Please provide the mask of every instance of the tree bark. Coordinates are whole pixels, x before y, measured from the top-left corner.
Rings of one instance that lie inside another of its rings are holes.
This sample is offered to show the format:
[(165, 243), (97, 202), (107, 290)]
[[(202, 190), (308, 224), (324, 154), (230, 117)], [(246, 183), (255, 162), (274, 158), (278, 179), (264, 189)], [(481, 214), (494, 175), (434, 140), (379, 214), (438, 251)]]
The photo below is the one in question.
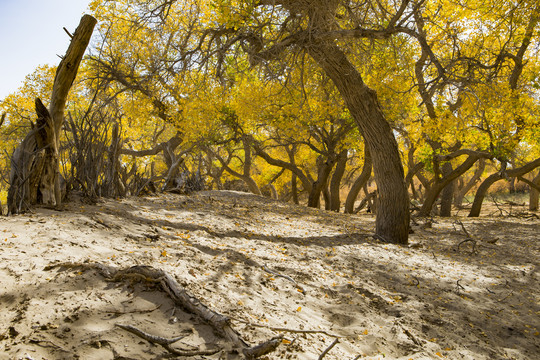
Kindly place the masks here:
[(404, 172), (396, 142), (392, 130), (381, 109), (375, 92), (364, 83), (361, 75), (347, 58), (343, 51), (336, 45), (332, 43), (313, 41), (306, 47), (307, 51), (332, 80), (343, 97), (350, 112), (365, 139), (373, 159), (374, 172), (379, 192), (378, 211), (376, 221), (376, 236), (384, 241), (401, 244), (407, 244), (409, 231), (409, 198), (404, 179)]
[[(442, 191), (441, 197), (440, 214), (441, 217), (451, 217), (452, 204), (454, 196), (455, 190), (455, 181), (451, 181), (446, 185)], [(452, 170), (452, 166), (450, 162), (446, 162), (448, 163), (443, 164), (442, 169), (443, 176), (447, 176), (451, 174)]]
[(321, 192), (326, 188), (330, 174), (335, 163), (337, 159), (329, 159), (323, 160), (321, 156), (317, 159), (318, 167), (318, 175), (317, 179), (313, 184), (311, 190), (309, 194), (308, 203), (308, 207), (319, 208), (320, 206), (320, 200)]
[(74, 34), (67, 51), (56, 71), (49, 109), (44, 106), (40, 100), (36, 98), (37, 128), (30, 132), (13, 154), (10, 178), (10, 188), (8, 192), (8, 208), (11, 213), (18, 213), (26, 210), (32, 205), (39, 203), (60, 206), (62, 197), (60, 187), (59, 155), (58, 155), (60, 131), (64, 122), (64, 111), (68, 94), (77, 74), (80, 63), (90, 40), (96, 21), (92, 16), (84, 15)]
[[(540, 192), (536, 189), (532, 187), (531, 186), (529, 197), (529, 210), (532, 211), (538, 211), (539, 205)], [(536, 185), (540, 186), (540, 171), (534, 178), (532, 181)]]
[(343, 150), (338, 156), (336, 167), (331, 179), (330, 186), (330, 203), (329, 210), (339, 212), (341, 203), (340, 198), (340, 187), (342, 179), (344, 175), (348, 158), (348, 150)]
[(359, 194), (361, 190), (368, 181), (371, 176), (372, 168), (372, 162), (370, 154), (366, 144), (365, 143), (364, 156), (364, 164), (360, 175), (355, 181), (350, 189), (346, 200), (345, 207), (345, 213), (352, 214), (355, 212), (354, 205)]
[(298, 205), (299, 203), (298, 191), (297, 180), (297, 175), (293, 172), (291, 172), (291, 188), (293, 203)]
[(540, 166), (540, 158), (539, 158), (518, 168), (495, 173), (486, 178), (479, 187), (475, 195), (472, 207), (468, 216), (471, 217), (479, 217), (483, 201), (489, 189), (494, 183), (507, 177), (513, 177), (522, 176)]

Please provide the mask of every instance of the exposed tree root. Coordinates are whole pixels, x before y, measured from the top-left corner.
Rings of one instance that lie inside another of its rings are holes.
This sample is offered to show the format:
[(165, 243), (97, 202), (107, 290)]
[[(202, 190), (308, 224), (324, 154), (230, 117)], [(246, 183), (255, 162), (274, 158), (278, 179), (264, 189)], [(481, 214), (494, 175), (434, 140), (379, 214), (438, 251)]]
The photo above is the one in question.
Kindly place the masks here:
[(185, 357), (201, 355), (211, 355), (221, 351), (221, 349), (203, 350), (182, 350), (174, 348), (170, 345), (186, 337), (186, 335), (177, 337), (170, 339), (165, 338), (149, 334), (133, 326), (129, 325), (119, 324), (115, 324), (116, 326), (132, 333), (154, 344), (160, 345), (172, 354), (179, 356), (185, 356)]
[[(86, 270), (95, 270), (109, 281), (119, 282), (128, 279), (153, 283), (159, 285), (162, 290), (167, 293), (176, 305), (198, 316), (208, 324), (219, 334), (230, 342), (234, 351), (244, 355), (246, 359), (253, 359), (269, 353), (277, 349), (282, 340), (282, 336), (275, 337), (256, 346), (251, 346), (241, 338), (240, 334), (231, 327), (229, 318), (212, 310), (191, 294), (179, 284), (167, 273), (162, 270), (147, 266), (135, 266), (125, 269), (118, 269), (98, 263), (60, 263), (47, 266), (44, 270), (49, 270), (56, 267), (79, 268)], [(169, 341), (175, 342), (180, 339), (166, 339), (147, 334), (133, 326), (116, 324), (117, 326), (133, 333), (151, 342), (161, 345), (173, 354), (181, 356), (192, 356), (185, 354), (202, 355), (200, 351), (196, 350), (192, 351), (178, 350), (171, 347)], [(220, 350), (208, 350), (213, 354)]]

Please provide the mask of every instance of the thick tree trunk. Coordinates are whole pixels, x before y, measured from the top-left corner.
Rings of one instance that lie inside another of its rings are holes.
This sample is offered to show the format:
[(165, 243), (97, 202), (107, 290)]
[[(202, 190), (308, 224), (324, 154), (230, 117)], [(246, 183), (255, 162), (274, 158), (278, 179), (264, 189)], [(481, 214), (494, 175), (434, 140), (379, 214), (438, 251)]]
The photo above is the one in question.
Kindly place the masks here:
[[(455, 190), (455, 181), (451, 181), (448, 185), (446, 185), (442, 191), (441, 197), (440, 214), (441, 217), (451, 217), (452, 204), (454, 196)], [(448, 163), (443, 164), (442, 169), (443, 176), (447, 176), (451, 174), (452, 170), (452, 166), (450, 162), (446, 162)]]
[(61, 204), (61, 198), (59, 164), (58, 154), (60, 131), (64, 122), (64, 111), (68, 94), (76, 76), (81, 61), (92, 34), (97, 19), (85, 14), (74, 34), (68, 50), (57, 68), (50, 103), (48, 111), (38, 98), (36, 99), (37, 129), (33, 129), (15, 151), (12, 159), (8, 208), (11, 213), (16, 213), (27, 210), (31, 205), (38, 203), (57, 206)]
[(348, 158), (348, 150), (343, 150), (338, 156), (336, 168), (330, 182), (330, 203), (329, 210), (339, 212), (341, 203), (340, 198), (340, 185), (345, 172), (347, 162)]
[(349, 110), (365, 139), (373, 159), (374, 172), (379, 192), (378, 211), (376, 221), (376, 236), (384, 241), (401, 244), (407, 244), (409, 231), (409, 199), (404, 180), (404, 172), (397, 144), (390, 126), (381, 109), (375, 92), (364, 83), (361, 75), (347, 58), (343, 51), (335, 44), (312, 41), (306, 48), (308, 52), (332, 80), (342, 95)]
[(372, 162), (370, 154), (366, 144), (365, 146), (364, 153), (364, 163), (361, 174), (355, 181), (350, 189), (346, 200), (345, 207), (345, 213), (351, 214), (355, 212), (354, 205), (359, 193), (364, 186), (368, 181), (371, 176), (372, 168)]
[[(529, 210), (532, 211), (538, 211), (539, 207), (539, 203), (540, 193), (536, 188), (531, 187), (529, 197)], [(532, 181), (536, 185), (540, 186), (540, 171)]]
[(483, 201), (489, 189), (494, 183), (507, 177), (513, 177), (522, 176), (540, 166), (540, 158), (539, 158), (531, 162), (530, 162), (523, 166), (515, 169), (507, 170), (503, 173), (499, 172), (491, 175), (483, 181), (476, 192), (472, 207), (468, 216), (471, 217), (479, 217)]

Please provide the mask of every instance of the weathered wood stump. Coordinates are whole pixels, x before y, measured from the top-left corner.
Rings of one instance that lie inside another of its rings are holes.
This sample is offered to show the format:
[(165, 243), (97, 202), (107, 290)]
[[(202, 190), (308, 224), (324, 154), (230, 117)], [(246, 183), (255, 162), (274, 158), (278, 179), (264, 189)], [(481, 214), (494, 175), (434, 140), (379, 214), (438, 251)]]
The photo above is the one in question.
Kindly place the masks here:
[(60, 131), (64, 121), (64, 111), (68, 94), (77, 74), (79, 66), (90, 39), (97, 20), (91, 16), (84, 15), (72, 38), (70, 45), (56, 72), (49, 109), (44, 105), (40, 99), (36, 99), (36, 107), (37, 121), (20, 145), (14, 151), (11, 161), (10, 184), (7, 201), (8, 213), (14, 214), (26, 211), (31, 206), (37, 204), (44, 204), (54, 206), (61, 205), (60, 177), (58, 152)]

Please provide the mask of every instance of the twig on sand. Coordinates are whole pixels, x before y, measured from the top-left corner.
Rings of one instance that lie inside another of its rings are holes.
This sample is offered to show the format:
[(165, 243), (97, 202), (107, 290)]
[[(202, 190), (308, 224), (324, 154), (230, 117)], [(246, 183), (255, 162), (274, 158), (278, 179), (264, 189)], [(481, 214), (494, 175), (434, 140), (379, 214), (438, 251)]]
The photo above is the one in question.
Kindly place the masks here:
[(461, 220), (457, 220), (455, 223), (459, 224), (467, 237), (468, 238), (472, 238), (472, 237), (465, 227), (462, 221)]
[(459, 293), (461, 289), (462, 290), (465, 291), (465, 288), (459, 283), (461, 279), (458, 279), (456, 283), (456, 292)]
[(322, 360), (326, 355), (339, 341), (339, 340), (337, 337), (323, 352), (319, 357), (318, 360)]
[(283, 278), (293, 283), (299, 291), (300, 290), (304, 295), (305, 293), (305, 291), (303, 287), (299, 284), (292, 278), (290, 276), (281, 274), (271, 269), (266, 265), (263, 265), (262, 269), (266, 272), (267, 272), (274, 275), (274, 276)]
[(459, 251), (462, 244), (469, 242), (473, 243), (472, 244), (472, 247), (471, 254), (477, 254), (478, 252), (476, 246), (476, 240), (475, 240), (471, 238), (468, 238), (462, 241), (458, 244), (457, 249)]
[(466, 244), (464, 243), (470, 242), (472, 243), (472, 247), (471, 254), (476, 254), (478, 253), (476, 245), (477, 245), (477, 242), (471, 235), (467, 230), (462, 222), (463, 221), (458, 220), (453, 224), (457, 224), (461, 226), (461, 228), (465, 234), (466, 235), (466, 239), (460, 242), (457, 246), (457, 250), (459, 253), (461, 245)]

